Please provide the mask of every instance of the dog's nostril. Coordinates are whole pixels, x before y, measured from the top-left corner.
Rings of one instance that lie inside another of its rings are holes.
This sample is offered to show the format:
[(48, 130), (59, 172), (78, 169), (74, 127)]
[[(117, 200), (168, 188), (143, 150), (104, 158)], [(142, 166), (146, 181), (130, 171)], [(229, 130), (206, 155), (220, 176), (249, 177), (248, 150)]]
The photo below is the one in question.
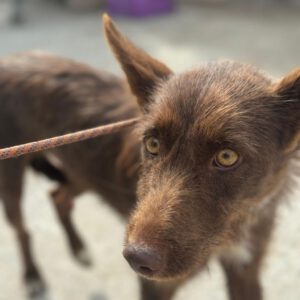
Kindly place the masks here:
[(138, 273), (143, 275), (150, 276), (156, 273), (160, 270), (162, 261), (161, 257), (158, 252), (151, 248), (140, 246), (133, 245), (129, 245), (124, 249), (123, 254), (125, 258), (128, 262), (131, 267)]

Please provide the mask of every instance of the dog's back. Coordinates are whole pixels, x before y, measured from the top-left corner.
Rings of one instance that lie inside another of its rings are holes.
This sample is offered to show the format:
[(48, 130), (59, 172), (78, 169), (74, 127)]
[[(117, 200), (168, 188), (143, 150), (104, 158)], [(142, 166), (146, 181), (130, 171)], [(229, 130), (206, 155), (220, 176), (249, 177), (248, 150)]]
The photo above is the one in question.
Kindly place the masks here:
[[(111, 75), (98, 72), (87, 66), (43, 52), (33, 52), (16, 55), (0, 60), (0, 147), (8, 146), (53, 136), (112, 122), (137, 115), (137, 109), (122, 81)], [(115, 164), (121, 159), (122, 151), (129, 151), (132, 155), (132, 164), (136, 159), (137, 151), (133, 145), (133, 152), (122, 148), (129, 148), (123, 145), (124, 139), (127, 133), (123, 133), (102, 137), (52, 151), (57, 160), (62, 164), (67, 175), (84, 189), (102, 190), (104, 195), (114, 189), (114, 184), (118, 184), (120, 191), (124, 187), (124, 192), (132, 194), (132, 186), (133, 182), (126, 169), (121, 171)]]

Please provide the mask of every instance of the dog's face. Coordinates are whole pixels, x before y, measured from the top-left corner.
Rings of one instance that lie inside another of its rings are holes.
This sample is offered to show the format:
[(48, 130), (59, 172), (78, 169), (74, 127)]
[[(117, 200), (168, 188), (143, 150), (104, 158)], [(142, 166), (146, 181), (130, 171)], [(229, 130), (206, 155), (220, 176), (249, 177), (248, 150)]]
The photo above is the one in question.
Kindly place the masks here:
[(126, 239), (125, 256), (133, 268), (140, 274), (147, 277), (160, 280), (185, 276), (204, 265), (212, 254), (234, 241), (239, 233), (239, 229), (246, 225), (249, 214), (259, 210), (280, 185), (289, 157), (299, 148), (300, 76), (299, 70), (292, 73), (279, 83), (275, 84), (254, 69), (245, 65), (229, 62), (212, 63), (179, 75), (174, 75), (166, 66), (152, 58), (136, 47), (121, 35), (110, 21), (106, 19), (105, 26), (108, 39), (127, 76), (130, 85), (144, 114), (139, 129), (141, 139), (143, 160), (138, 188), (138, 204), (129, 222)]

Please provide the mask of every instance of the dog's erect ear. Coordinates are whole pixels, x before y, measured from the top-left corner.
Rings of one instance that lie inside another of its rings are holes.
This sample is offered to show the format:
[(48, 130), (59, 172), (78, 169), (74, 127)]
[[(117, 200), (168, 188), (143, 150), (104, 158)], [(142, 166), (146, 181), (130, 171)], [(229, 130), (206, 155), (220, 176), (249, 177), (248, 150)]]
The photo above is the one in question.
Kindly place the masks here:
[(300, 68), (299, 68), (292, 71), (280, 81), (275, 85), (275, 90), (278, 96), (281, 98), (282, 102), (281, 101), (282, 114), (285, 114), (284, 118), (287, 124), (286, 125), (292, 130), (291, 135), (290, 143), (286, 150), (288, 153), (300, 147)]
[(277, 93), (282, 96), (289, 99), (298, 99), (300, 102), (300, 68), (299, 68), (292, 71), (279, 82), (276, 87), (277, 89)]
[(126, 74), (128, 82), (132, 91), (137, 97), (139, 104), (144, 111), (147, 111), (147, 105), (151, 102), (151, 97), (157, 85), (163, 80), (168, 78), (172, 73), (170, 69), (165, 65), (152, 57), (145, 52), (134, 45), (134, 44), (121, 34), (113, 23), (108, 15), (104, 15), (103, 18), (104, 29), (109, 44)]

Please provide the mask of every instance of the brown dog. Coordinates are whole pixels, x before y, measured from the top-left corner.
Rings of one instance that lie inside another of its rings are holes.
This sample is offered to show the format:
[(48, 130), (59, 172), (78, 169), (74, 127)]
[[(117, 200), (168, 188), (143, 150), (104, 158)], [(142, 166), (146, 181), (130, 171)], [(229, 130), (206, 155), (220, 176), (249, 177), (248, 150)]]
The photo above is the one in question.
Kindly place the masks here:
[[(81, 129), (109, 123), (122, 119), (126, 119), (139, 114), (138, 109), (123, 81), (113, 76), (95, 71), (91, 68), (78, 63), (41, 52), (33, 52), (6, 57), (0, 61), (0, 148)], [(29, 238), (22, 215), (21, 204), (21, 199), (23, 176), (25, 168), (30, 165), (35, 169), (60, 182), (60, 186), (52, 194), (53, 203), (59, 218), (67, 234), (72, 253), (79, 262), (85, 265), (90, 263), (84, 244), (75, 229), (70, 218), (73, 197), (86, 190), (92, 190), (106, 198), (117, 211), (126, 216), (135, 202), (136, 176), (139, 161), (138, 140), (132, 140), (130, 133), (131, 129), (120, 133), (91, 140), (70, 146), (66, 146), (46, 153), (29, 155), (15, 159), (11, 159), (0, 162), (0, 197), (3, 201), (6, 215), (9, 222), (15, 229), (24, 265), (24, 277), (30, 295), (36, 295), (43, 291), (45, 286), (32, 255)]]
[(141, 113), (124, 86), (122, 81), (79, 64), (44, 54), (26, 54), (3, 59), (0, 63), (0, 121), (0, 146), (3, 147), (140, 115), (142, 119), (136, 134), (128, 131), (39, 154), (0, 163), (0, 195), (3, 200), (8, 219), (16, 230), (25, 264), (25, 277), (27, 281), (42, 284), (41, 278), (31, 255), (28, 236), (22, 220), (20, 201), (23, 171), (28, 164), (61, 182), (61, 186), (53, 194), (55, 206), (68, 235), (72, 251), (81, 260), (84, 247), (70, 220), (71, 202), (74, 196), (88, 189), (98, 192), (123, 215), (127, 215), (134, 203), (141, 148), (142, 159), (137, 190), (138, 204), (129, 222), (124, 255), (135, 271), (146, 278), (158, 280), (158, 283), (142, 280), (142, 299), (169, 300), (181, 282), (205, 266), (211, 256), (218, 255), (225, 271), (231, 299), (260, 300), (262, 296), (258, 277), (260, 267), (273, 225), (276, 208), (288, 189), (291, 181), (293, 163), (299, 149), (300, 71), (294, 71), (282, 80), (275, 83), (248, 65), (229, 62), (211, 63), (177, 76), (167, 67), (136, 47), (118, 32), (107, 16), (104, 23), (108, 41), (126, 73), (129, 85), (136, 97)]

